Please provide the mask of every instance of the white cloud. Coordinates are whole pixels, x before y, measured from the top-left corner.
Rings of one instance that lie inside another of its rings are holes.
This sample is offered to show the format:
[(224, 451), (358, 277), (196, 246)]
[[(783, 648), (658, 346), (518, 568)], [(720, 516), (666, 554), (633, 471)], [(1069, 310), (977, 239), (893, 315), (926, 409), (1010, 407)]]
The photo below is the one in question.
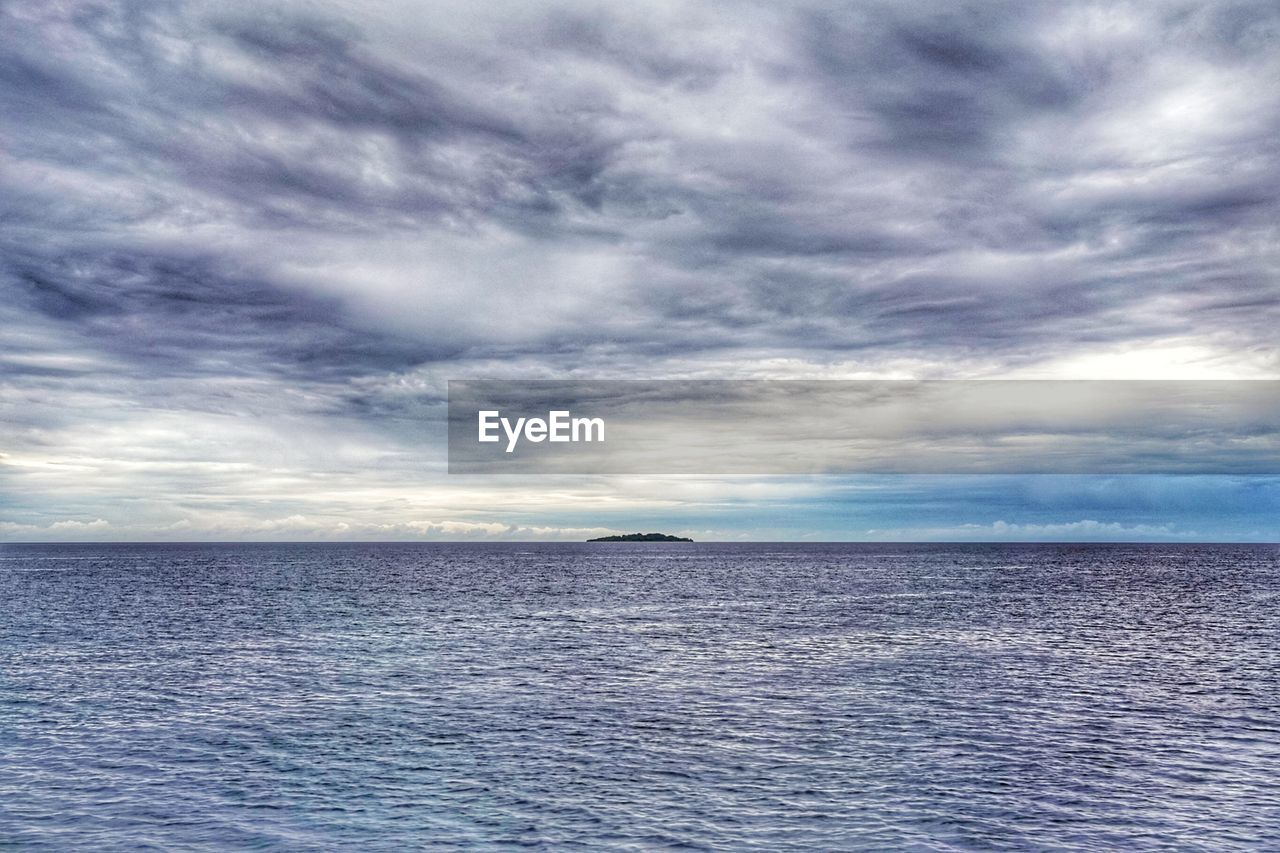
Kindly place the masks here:
[(59, 521), (49, 525), (48, 529), (52, 531), (93, 531), (104, 530), (110, 526), (106, 520), (99, 518), (88, 522), (77, 520), (67, 520)]
[(898, 541), (1119, 541), (1171, 540), (1194, 541), (1199, 535), (1195, 530), (1180, 530), (1171, 524), (1128, 524), (1120, 522), (1105, 522), (1092, 519), (1082, 519), (1077, 521), (1049, 523), (1013, 523), (999, 520), (986, 524), (970, 523), (952, 526), (887, 529), (872, 529), (865, 531), (865, 538)]

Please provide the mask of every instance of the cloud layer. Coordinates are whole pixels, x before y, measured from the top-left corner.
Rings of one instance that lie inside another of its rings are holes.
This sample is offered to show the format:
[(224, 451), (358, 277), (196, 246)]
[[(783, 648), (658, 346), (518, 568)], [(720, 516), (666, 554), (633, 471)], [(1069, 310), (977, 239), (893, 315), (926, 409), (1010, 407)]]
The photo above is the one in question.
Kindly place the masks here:
[[(250, 535), (253, 525), (297, 516), (371, 525), (485, 524), (596, 529), (572, 501), (531, 499), (527, 485), (461, 484), (442, 475), (444, 380), (468, 377), (868, 377), (873, 376), (1276, 377), (1275, 330), (1280, 317), (1280, 11), (1273, 2), (1033, 3), (503, 3), (437, 6), (416, 3), (8, 2), (0, 5), (0, 517), (23, 530), (73, 522), (149, 531), (183, 523)], [(577, 487), (643, 515), (645, 488), (601, 481)], [(722, 482), (688, 505), (696, 514), (739, 488)], [(1021, 523), (1007, 515), (937, 519), (935, 525)], [(540, 508), (520, 519), (503, 514), (521, 499)]]

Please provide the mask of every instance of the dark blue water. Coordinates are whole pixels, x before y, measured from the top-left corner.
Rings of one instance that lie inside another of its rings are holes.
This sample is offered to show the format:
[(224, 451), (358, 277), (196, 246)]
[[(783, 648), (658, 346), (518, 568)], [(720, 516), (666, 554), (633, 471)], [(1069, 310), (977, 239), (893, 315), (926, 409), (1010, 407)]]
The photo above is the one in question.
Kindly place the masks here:
[(2, 546), (0, 562), (0, 843), (55, 849), (284, 847), (302, 849), (539, 845), (627, 849), (660, 847), (790, 849), (1280, 849), (1280, 548), (1272, 546), (1080, 546), (606, 545)]

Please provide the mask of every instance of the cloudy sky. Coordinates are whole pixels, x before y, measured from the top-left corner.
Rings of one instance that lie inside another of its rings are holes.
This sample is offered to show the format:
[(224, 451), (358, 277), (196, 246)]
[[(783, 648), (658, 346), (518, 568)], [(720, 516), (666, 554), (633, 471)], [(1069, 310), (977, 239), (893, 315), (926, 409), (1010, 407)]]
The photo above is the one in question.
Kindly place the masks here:
[(1259, 476), (967, 477), (452, 477), (445, 473), (444, 383), (461, 378), (1280, 378), (1280, 5), (1267, 2), (765, 3), (94, 2), (0, 0), (0, 538), (35, 539), (579, 538), (603, 530), (664, 529), (707, 538), (1280, 539), (1280, 479)]

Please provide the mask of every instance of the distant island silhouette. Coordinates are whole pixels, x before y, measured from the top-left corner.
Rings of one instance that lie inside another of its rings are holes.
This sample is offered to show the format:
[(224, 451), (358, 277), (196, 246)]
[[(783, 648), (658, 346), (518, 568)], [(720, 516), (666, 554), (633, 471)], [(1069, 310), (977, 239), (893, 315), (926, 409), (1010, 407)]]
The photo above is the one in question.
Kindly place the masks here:
[(633, 533), (631, 534), (606, 536), (587, 540), (589, 542), (693, 542), (693, 539), (658, 533)]

